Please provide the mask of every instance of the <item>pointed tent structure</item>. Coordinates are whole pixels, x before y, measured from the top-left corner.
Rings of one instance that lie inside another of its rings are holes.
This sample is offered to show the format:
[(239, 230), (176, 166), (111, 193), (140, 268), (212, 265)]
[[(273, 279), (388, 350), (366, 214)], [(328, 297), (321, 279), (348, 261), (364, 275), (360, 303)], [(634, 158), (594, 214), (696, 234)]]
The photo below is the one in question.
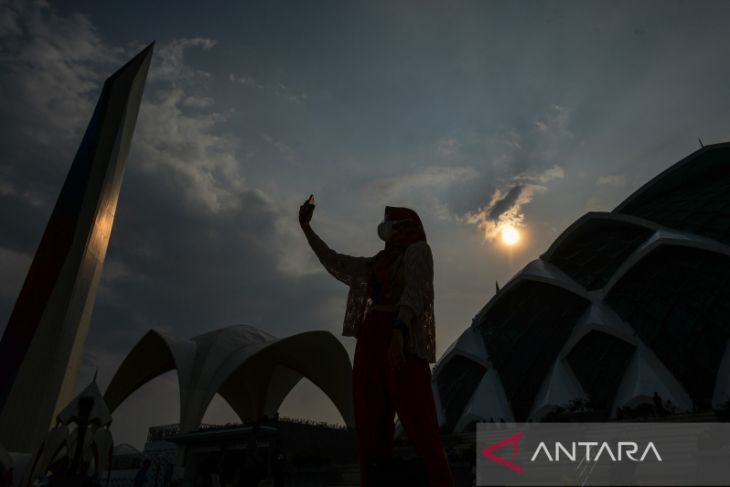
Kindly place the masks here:
[(98, 102), (58, 198), (0, 343), (0, 441), (11, 451), (29, 452), (34, 450), (48, 431), (54, 417), (73, 397), (75, 383), (115, 214), (124, 171), (153, 49), (151, 44), (106, 80)]
[(108, 485), (113, 451), (113, 438), (109, 427), (112, 421), (108, 408), (98, 387), (95, 375), (92, 382), (73, 399), (56, 417), (56, 427), (48, 432), (23, 474), (22, 486), (36, 485), (48, 470), (50, 466), (63, 460), (66, 465), (65, 471), (55, 472), (60, 476), (62, 485), (82, 483), (86, 486), (85, 479), (96, 485)]

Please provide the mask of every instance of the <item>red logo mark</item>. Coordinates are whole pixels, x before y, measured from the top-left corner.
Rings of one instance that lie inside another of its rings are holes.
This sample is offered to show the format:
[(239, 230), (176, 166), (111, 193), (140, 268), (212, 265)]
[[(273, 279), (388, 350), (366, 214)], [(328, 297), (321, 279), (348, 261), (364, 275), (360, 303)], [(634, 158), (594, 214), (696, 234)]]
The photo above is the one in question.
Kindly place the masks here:
[(493, 452), (509, 444), (513, 444), (513, 449), (512, 460), (516, 459), (518, 452), (518, 442), (524, 435), (521, 431), (513, 436), (498, 442), (482, 450), (482, 455), (487, 458), (497, 463), (518, 473), (524, 473), (524, 469), (521, 467), (501, 457), (495, 455)]

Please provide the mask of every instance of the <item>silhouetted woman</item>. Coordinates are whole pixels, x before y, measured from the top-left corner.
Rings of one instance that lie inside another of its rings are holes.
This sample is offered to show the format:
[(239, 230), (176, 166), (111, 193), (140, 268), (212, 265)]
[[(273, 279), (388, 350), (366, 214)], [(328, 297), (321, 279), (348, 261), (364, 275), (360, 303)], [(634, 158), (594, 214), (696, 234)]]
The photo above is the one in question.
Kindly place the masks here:
[(314, 208), (312, 196), (300, 207), (299, 221), (310, 245), (320, 261), (330, 274), (349, 286), (349, 291), (342, 335), (357, 337), (353, 368), (353, 397), (360, 467), (361, 486), (368, 486), (368, 472), (370, 465), (390, 459), (394, 429), (394, 417), (396, 413), (410, 441), (424, 464), (430, 487), (453, 487), (451, 471), (440, 439), (431, 386), (431, 374), (429, 363), (435, 361), (435, 335), (433, 305), (433, 265), (432, 256), (420, 218), (412, 209), (387, 206), (383, 220), (376, 231), (386, 246), (373, 257), (354, 257), (338, 253), (329, 248), (311, 228), (310, 223)]

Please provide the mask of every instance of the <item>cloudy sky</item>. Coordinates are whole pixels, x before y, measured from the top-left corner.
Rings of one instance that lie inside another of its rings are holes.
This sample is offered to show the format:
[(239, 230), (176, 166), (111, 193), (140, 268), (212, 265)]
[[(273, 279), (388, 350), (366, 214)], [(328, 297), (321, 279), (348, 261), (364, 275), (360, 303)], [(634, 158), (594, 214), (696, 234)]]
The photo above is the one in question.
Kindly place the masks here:
[[(98, 368), (100, 386), (105, 387), (127, 351), (151, 327), (188, 338), (233, 323), (251, 324), (278, 336), (321, 328), (339, 335), (347, 289), (321, 270), (295, 222), (298, 205), (312, 192), (317, 199), (314, 227), (336, 251), (371, 256), (382, 246), (375, 231), (385, 205), (410, 206), (422, 215), (434, 254), (438, 352), (443, 352), (493, 294), (495, 281), (502, 283), (541, 252), (574, 220), (589, 210), (609, 210), (656, 173), (698, 148), (698, 135), (706, 143), (726, 141), (730, 132), (730, 39), (728, 2), (468, 2), (394, 1), (271, 2), (81, 1), (52, 2), (0, 0), (0, 331), (4, 326), (105, 78), (149, 41), (157, 44), (133, 143), (79, 381), (82, 387)], [(172, 372), (148, 384), (118, 409), (113, 429), (117, 441), (143, 445), (147, 426), (175, 422), (178, 412), (176, 377)], [(286, 400), (282, 414), (341, 423), (336, 410), (316, 387), (303, 382)], [(522, 233), (521, 244), (508, 249), (499, 241), (497, 228), (508, 222)], [(221, 399), (207, 413), (206, 421), (230, 421), (234, 415)], [(352, 354), (354, 339), (341, 338)]]

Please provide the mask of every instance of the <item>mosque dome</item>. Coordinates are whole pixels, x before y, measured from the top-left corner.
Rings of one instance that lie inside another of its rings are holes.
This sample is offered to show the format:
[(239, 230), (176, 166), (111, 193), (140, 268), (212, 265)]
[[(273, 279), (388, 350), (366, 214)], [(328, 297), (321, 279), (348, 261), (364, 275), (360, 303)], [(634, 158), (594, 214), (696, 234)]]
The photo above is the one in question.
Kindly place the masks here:
[(599, 420), (616, 418), (623, 410), (656, 401), (657, 396), (676, 411), (708, 410), (723, 407), (730, 399), (730, 300), (730, 143), (704, 146), (649, 181), (611, 212), (589, 212), (565, 230), (544, 254), (524, 267), (490, 299), (459, 338), (445, 352), (434, 371), (433, 385), (442, 427), (449, 431), (462, 431), (475, 421), (538, 421), (560, 408), (581, 403)]

